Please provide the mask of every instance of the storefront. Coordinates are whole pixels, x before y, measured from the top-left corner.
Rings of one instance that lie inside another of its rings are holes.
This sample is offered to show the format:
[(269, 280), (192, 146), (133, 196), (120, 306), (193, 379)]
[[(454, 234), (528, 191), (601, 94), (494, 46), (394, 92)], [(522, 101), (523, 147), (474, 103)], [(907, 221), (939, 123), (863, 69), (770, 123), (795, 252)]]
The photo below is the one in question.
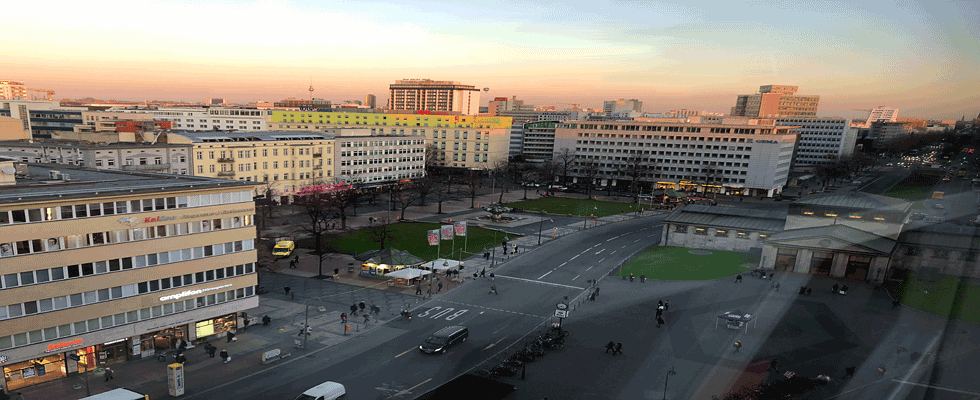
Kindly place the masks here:
[(182, 340), (188, 340), (187, 329), (187, 325), (177, 325), (179, 326), (164, 329), (140, 335), (140, 349), (142, 358), (150, 357), (158, 353), (165, 352), (171, 349), (175, 349), (178, 343)]
[(102, 344), (96, 346), (96, 351), (98, 358), (98, 366), (106, 366), (120, 362), (126, 362), (129, 349), (127, 338), (118, 340)]
[[(82, 348), (62, 353), (48, 355), (29, 360), (3, 366), (5, 384), (8, 391), (12, 391), (22, 388), (67, 377), (67, 376), (88, 371), (96, 367), (95, 345)], [(78, 362), (68, 359), (69, 354), (76, 354), (81, 358)]]
[(229, 331), (237, 329), (237, 313), (233, 313), (221, 317), (195, 322), (195, 337), (199, 339), (222, 334)]

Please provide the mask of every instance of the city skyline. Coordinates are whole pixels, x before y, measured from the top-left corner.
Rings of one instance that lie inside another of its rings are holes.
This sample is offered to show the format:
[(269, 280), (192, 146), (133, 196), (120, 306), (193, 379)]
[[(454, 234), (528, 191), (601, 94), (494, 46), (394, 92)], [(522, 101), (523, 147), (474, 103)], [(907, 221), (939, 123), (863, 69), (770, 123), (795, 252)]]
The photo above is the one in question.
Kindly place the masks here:
[[(492, 89), (480, 99), (483, 106), (494, 97), (515, 96), (537, 106), (576, 103), (598, 109), (606, 99), (637, 98), (648, 112), (682, 108), (728, 113), (738, 94), (753, 93), (760, 85), (779, 84), (799, 86), (801, 94), (821, 95), (819, 116), (867, 117), (862, 110), (882, 105), (903, 110), (900, 115), (930, 118), (972, 118), (980, 107), (980, 79), (976, 74), (980, 58), (973, 50), (980, 44), (980, 24), (968, 17), (980, 11), (975, 3), (955, 1), (896, 3), (890, 2), (792, 4), (782, 2), (675, 4), (664, 2), (566, 3), (560, 7), (538, 2), (504, 2), (493, 8), (445, 2), (331, 4), (329, 11), (307, 1), (211, 1), (204, 3), (176, 2), (138, 4), (100, 1), (100, 7), (70, 3), (53, 7), (40, 16), (4, 20), (0, 29), (9, 39), (0, 60), (5, 67), (0, 78), (23, 81), (30, 87), (57, 91), (56, 98), (98, 97), (125, 100), (157, 99), (199, 101), (215, 96), (237, 102), (307, 97), (311, 78), (318, 97), (332, 100), (363, 99), (365, 94), (376, 94), (379, 105), (387, 102), (388, 85), (406, 77), (450, 80)], [(12, 4), (8, 15), (39, 15), (24, 4)]]

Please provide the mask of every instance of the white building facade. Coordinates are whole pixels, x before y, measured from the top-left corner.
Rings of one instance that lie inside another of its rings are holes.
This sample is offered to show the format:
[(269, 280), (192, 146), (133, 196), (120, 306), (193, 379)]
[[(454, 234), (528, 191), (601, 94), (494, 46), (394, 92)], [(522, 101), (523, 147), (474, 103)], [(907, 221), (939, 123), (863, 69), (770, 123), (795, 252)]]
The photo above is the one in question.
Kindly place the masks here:
[(793, 161), (793, 167), (805, 167), (832, 162), (854, 154), (858, 130), (851, 128), (851, 119), (836, 117), (779, 117), (774, 120), (777, 126), (785, 126), (792, 127), (789, 132), (798, 134), (797, 146)]
[(229, 108), (157, 108), (155, 109), (129, 109), (119, 110), (113, 108), (112, 112), (125, 112), (145, 114), (151, 114), (155, 120), (164, 121), (170, 121), (174, 130), (192, 130), (199, 131), (212, 130), (263, 131), (267, 130), (270, 112), (265, 110)]

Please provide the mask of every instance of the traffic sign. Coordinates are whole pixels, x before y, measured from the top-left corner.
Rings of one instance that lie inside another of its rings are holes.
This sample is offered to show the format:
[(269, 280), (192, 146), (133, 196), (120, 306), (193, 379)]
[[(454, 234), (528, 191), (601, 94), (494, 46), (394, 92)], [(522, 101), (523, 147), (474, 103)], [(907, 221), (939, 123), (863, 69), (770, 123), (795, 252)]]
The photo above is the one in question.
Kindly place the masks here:
[(567, 318), (568, 314), (568, 311), (566, 310), (556, 309), (555, 312), (554, 316), (558, 318)]
[(558, 304), (557, 302), (556, 308), (559, 310), (566, 310), (568, 309), (568, 305), (567, 304), (563, 302), (559, 302)]

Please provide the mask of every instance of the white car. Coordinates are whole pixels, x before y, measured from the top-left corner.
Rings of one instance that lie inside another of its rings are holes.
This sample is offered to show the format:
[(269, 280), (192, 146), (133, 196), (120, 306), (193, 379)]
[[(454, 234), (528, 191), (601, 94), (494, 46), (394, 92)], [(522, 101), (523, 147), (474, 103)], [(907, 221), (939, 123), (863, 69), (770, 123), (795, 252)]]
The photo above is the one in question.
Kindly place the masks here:
[(345, 388), (342, 384), (330, 381), (328, 381), (309, 389), (298, 396), (295, 400), (335, 400), (346, 394)]
[(934, 208), (939, 209), (943, 209), (945, 208), (943, 204), (942, 204), (937, 203), (933, 205)]

